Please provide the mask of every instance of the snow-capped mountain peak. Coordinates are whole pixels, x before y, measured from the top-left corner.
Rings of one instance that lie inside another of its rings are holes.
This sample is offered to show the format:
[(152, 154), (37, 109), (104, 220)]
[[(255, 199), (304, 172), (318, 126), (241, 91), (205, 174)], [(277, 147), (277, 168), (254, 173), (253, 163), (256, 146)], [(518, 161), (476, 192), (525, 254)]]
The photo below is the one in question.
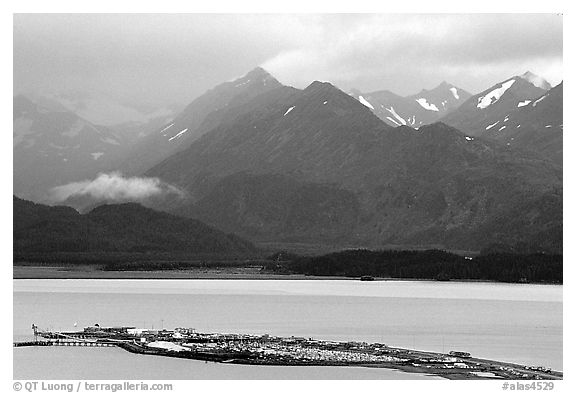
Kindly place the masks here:
[(534, 106), (546, 97), (547, 90), (536, 85), (547, 86), (547, 81), (527, 71), (523, 76), (515, 76), (494, 85), (463, 103), (459, 108), (443, 117), (441, 121), (465, 132), (468, 136), (477, 136), (511, 129), (509, 115), (530, 105)]

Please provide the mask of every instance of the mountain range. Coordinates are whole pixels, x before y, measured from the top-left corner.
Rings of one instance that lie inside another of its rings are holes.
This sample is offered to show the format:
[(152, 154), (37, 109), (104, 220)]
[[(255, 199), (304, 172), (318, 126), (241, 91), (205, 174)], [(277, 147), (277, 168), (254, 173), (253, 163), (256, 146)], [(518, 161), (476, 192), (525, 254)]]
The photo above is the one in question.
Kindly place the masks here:
[(386, 123), (392, 126), (396, 126), (407, 125), (417, 129), (423, 125), (430, 124), (437, 121), (443, 116), (457, 108), (472, 95), (464, 90), (446, 82), (442, 82), (439, 86), (431, 90), (424, 89), (419, 93), (411, 96), (403, 97), (386, 90), (378, 91), (370, 93), (363, 93), (357, 90), (352, 90), (350, 94), (373, 111), (373, 113)]
[[(254, 241), (329, 242), (381, 247), (388, 245), (426, 245), (465, 249), (480, 249), (490, 244), (501, 243), (532, 250), (562, 251), (562, 84), (553, 88), (544, 80), (530, 73), (508, 79), (476, 95), (445, 82), (434, 88), (409, 97), (401, 97), (387, 91), (364, 93), (355, 90), (348, 94), (327, 82), (314, 82), (302, 90), (283, 85), (262, 68), (256, 68), (244, 77), (217, 86), (196, 99), (172, 120), (134, 142), (121, 161), (111, 161), (116, 170), (157, 179), (184, 191), (185, 197), (165, 203), (150, 203), (154, 208), (205, 222), (227, 232), (233, 232)], [(17, 144), (27, 144), (25, 132)]]

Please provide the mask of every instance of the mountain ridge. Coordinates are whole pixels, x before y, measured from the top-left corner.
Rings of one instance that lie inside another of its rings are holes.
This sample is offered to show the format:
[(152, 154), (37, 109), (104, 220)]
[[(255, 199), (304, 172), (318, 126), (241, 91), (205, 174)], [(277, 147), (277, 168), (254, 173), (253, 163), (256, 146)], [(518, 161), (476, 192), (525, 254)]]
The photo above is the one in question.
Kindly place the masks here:
[[(479, 249), (501, 240), (510, 245), (525, 241), (553, 251), (561, 250), (562, 228), (562, 167), (541, 155), (545, 147), (557, 158), (560, 136), (552, 143), (513, 145), (484, 131), (475, 134), (474, 127), (486, 128), (483, 123), (499, 116), (501, 121), (512, 112), (527, 113), (530, 108), (546, 108), (545, 104), (556, 102), (557, 90), (546, 91), (534, 85), (544, 83), (530, 74), (513, 77), (465, 100), (467, 92), (445, 82), (436, 87), (405, 98), (410, 107), (431, 115), (428, 124), (405, 118), (400, 106), (375, 105), (374, 97), (357, 92), (348, 94), (328, 82), (314, 81), (301, 90), (283, 85), (262, 68), (256, 68), (240, 78), (218, 85), (190, 103), (176, 119), (152, 134), (147, 147), (155, 153), (148, 157), (146, 148), (135, 147), (143, 160), (134, 162), (143, 174), (184, 190), (186, 198), (152, 202), (154, 208), (203, 221), (225, 231), (237, 233), (255, 241), (312, 241), (353, 243), (379, 247), (385, 244), (434, 244), (452, 248)], [(388, 90), (373, 93), (383, 100), (399, 98)], [(19, 116), (32, 110), (23, 102), (15, 111)], [(535, 96), (525, 108), (520, 106), (526, 96)], [(387, 123), (381, 119), (384, 114), (395, 121)], [(459, 121), (464, 125), (462, 130), (452, 125)], [(450, 96), (457, 107), (448, 106)]]
[(234, 80), (222, 83), (210, 89), (190, 102), (186, 107), (171, 120), (149, 134), (134, 147), (133, 151), (126, 159), (121, 167), (122, 171), (129, 174), (138, 175), (172, 155), (187, 147), (191, 143), (200, 137), (206, 129), (201, 127), (202, 123), (210, 117), (216, 126), (218, 122), (218, 112), (229, 107), (239, 106), (257, 96), (266, 92), (282, 86), (276, 79), (261, 67), (257, 67), (245, 75)]
[(236, 236), (223, 233), (197, 220), (183, 218), (146, 208), (136, 203), (129, 203), (113, 205), (102, 205), (85, 214), (81, 214), (69, 207), (58, 206), (52, 207), (27, 201), (13, 196), (14, 221), (13, 225), (14, 253), (31, 252), (135, 252), (158, 251), (224, 254), (228, 253), (249, 254), (257, 251), (254, 245)]
[[(488, 227), (505, 211), (521, 200), (533, 200), (561, 185), (561, 171), (535, 154), (527, 152), (513, 152), (495, 142), (479, 140), (440, 122), (416, 130), (407, 126), (392, 128), (377, 118), (368, 107), (328, 83), (315, 81), (302, 91), (294, 90), (287, 94), (265, 99), (269, 106), (253, 105), (258, 109), (235, 118), (233, 125), (213, 129), (185, 150), (151, 169), (147, 174), (181, 186), (194, 194), (192, 205), (178, 207), (175, 211), (192, 216), (198, 215), (211, 224), (260, 240), (272, 233), (276, 240), (326, 239), (330, 237), (375, 245), (393, 242), (440, 243), (452, 246), (480, 247), (506, 234), (483, 234), (481, 239), (473, 239), (479, 227)], [(313, 217), (332, 217), (320, 227), (306, 220), (306, 215)], [(313, 198), (314, 194), (326, 196), (327, 204)], [(246, 183), (242, 189), (238, 175), (243, 172)], [(284, 215), (271, 207), (281, 205)], [(517, 174), (514, 181), (508, 175), (510, 171)], [(503, 193), (502, 186), (513, 190)], [(559, 209), (557, 199), (553, 208)]]
[(387, 90), (380, 90), (369, 93), (364, 93), (354, 89), (349, 93), (372, 110), (379, 118), (387, 124), (393, 126), (407, 125), (416, 128), (435, 122), (443, 115), (459, 107), (471, 94), (464, 90), (444, 81), (436, 87), (432, 89), (422, 89), (419, 93), (407, 96), (401, 96)]
[(487, 130), (494, 126), (494, 120), (502, 118), (515, 110), (524, 102), (528, 100), (533, 100), (546, 93), (546, 90), (537, 87), (531, 82), (520, 76), (513, 76), (471, 97), (458, 108), (442, 117), (441, 121), (461, 130), (469, 136), (480, 136)]

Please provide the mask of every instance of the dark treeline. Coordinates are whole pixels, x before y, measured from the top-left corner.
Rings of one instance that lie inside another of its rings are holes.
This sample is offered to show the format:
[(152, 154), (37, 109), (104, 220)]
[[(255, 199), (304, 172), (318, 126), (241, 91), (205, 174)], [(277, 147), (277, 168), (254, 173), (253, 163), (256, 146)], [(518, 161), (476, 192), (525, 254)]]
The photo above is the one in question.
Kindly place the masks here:
[(244, 268), (248, 267), (261, 269), (266, 267), (267, 262), (246, 260), (211, 260), (189, 261), (172, 261), (140, 261), (132, 262), (120, 261), (108, 262), (102, 266), (102, 270), (117, 271), (146, 271), (169, 270), (206, 269)]
[(64, 252), (56, 253), (14, 253), (14, 266), (74, 266), (79, 265), (92, 266), (104, 270), (168, 270), (202, 268), (214, 268), (261, 266), (271, 262), (251, 259), (247, 259), (245, 256), (218, 254), (161, 253), (133, 253), (127, 252), (123, 253), (97, 252), (86, 253)]
[(562, 255), (532, 254), (528, 255), (510, 254), (483, 254), (472, 259), (439, 250), (413, 251), (401, 251), (389, 250), (385, 251), (350, 250), (319, 256), (296, 258), (290, 261), (279, 261), (267, 267), (278, 272), (322, 276), (336, 276), (357, 277), (367, 275), (376, 277), (406, 279), (425, 279), (448, 280), (453, 279), (516, 282), (534, 282), (563, 283), (563, 262)]
[(200, 261), (151, 261), (121, 262), (117, 261), (104, 264), (101, 270), (114, 271), (151, 271), (174, 270), (201, 269), (210, 269), (243, 268), (254, 267), (260, 269), (264, 266), (261, 262), (247, 261), (215, 260), (204, 260)]

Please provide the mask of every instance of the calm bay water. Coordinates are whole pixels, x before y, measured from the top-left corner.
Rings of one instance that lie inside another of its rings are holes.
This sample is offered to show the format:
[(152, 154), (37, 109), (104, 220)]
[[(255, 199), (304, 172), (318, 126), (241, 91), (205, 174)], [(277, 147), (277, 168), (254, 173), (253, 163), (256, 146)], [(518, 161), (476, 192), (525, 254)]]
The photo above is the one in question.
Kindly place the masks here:
[[(470, 352), (475, 356), (532, 365), (542, 365), (562, 371), (562, 287), (547, 285), (517, 285), (486, 283), (426, 282), (365, 282), (341, 280), (312, 281), (216, 280), (14, 280), (14, 340), (30, 339), (32, 322), (43, 328), (74, 330), (97, 323), (104, 326), (126, 325), (153, 328), (194, 327), (200, 331), (231, 332), (313, 337), (318, 339), (381, 342), (394, 346), (443, 352), (458, 350)], [(318, 367), (262, 367), (217, 364), (186, 360), (134, 355), (115, 348), (16, 348), (14, 352), (14, 377), (21, 379), (41, 378), (64, 379), (215, 379), (380, 379), (427, 378), (422, 376), (381, 369)]]

